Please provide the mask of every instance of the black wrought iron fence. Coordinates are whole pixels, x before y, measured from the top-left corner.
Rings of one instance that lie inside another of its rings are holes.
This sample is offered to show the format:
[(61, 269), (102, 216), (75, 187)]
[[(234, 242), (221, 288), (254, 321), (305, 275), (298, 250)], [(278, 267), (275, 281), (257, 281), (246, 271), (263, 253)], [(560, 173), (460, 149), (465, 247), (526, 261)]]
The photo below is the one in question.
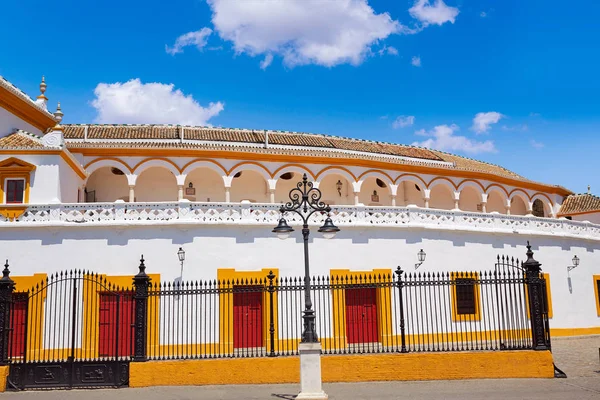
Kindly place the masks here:
[[(94, 361), (105, 359), (128, 360), (284, 356), (297, 354), (303, 328), (301, 314), (304, 307), (304, 279), (300, 277), (277, 277), (273, 273), (257, 279), (217, 280), (190, 282), (150, 282), (143, 261), (131, 287), (121, 288), (99, 276), (80, 272), (73, 275), (52, 277), (33, 292), (22, 295), (12, 293), (7, 272), (0, 282), (0, 355), (5, 363)], [(545, 282), (539, 266), (529, 249), (527, 262), (499, 257), (494, 270), (477, 272), (405, 272), (400, 269), (386, 273), (345, 273), (311, 278), (313, 306), (316, 314), (316, 330), (324, 354), (544, 349), (550, 348)]]

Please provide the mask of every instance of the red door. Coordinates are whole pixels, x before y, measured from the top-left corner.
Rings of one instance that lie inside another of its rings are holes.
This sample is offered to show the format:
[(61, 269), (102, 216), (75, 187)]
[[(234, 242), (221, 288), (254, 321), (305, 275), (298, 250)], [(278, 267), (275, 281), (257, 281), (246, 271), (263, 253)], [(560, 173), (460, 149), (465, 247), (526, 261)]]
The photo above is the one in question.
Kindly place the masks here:
[(234, 348), (254, 348), (263, 346), (262, 339), (262, 287), (238, 287), (234, 288), (233, 298), (234, 306), (234, 310), (233, 314), (234, 318), (233, 324), (234, 334)]
[(11, 329), (12, 327), (10, 350), (9, 357), (24, 357), (25, 349), (25, 340), (27, 319), (28, 301), (28, 293), (13, 293), (13, 306), (10, 318)]
[(378, 342), (377, 321), (376, 292), (376, 288), (350, 288), (345, 290), (346, 312), (346, 321), (347, 339), (349, 344), (356, 343), (365, 343)]
[[(131, 356), (132, 352), (131, 340), (132, 338), (132, 326), (134, 319), (133, 299), (131, 294), (124, 294), (118, 295), (114, 293), (100, 293), (100, 299), (99, 322), (99, 357)], [(117, 332), (118, 334), (118, 353), (116, 348)], [(119, 317), (117, 322), (117, 304)]]

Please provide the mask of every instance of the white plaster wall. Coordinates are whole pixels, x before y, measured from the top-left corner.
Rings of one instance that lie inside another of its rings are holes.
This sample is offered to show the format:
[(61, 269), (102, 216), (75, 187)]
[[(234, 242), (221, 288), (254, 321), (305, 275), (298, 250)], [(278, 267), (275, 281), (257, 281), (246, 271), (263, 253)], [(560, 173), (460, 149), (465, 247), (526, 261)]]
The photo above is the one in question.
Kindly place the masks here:
[(572, 216), (572, 220), (579, 221), (588, 221), (596, 224), (600, 224), (600, 212), (596, 212), (594, 213), (590, 213)]
[(135, 195), (136, 201), (141, 202), (176, 201), (178, 198), (178, 188), (175, 176), (167, 169), (160, 167), (150, 167), (138, 176), (135, 187)]
[(0, 161), (14, 157), (37, 166), (31, 175), (30, 184), (30, 203), (57, 203), (61, 202), (60, 197), (59, 165), (63, 162), (58, 155), (0, 155)]
[[(225, 195), (225, 190), (223, 178), (216, 172), (207, 168), (198, 168), (187, 175), (184, 187), (184, 198), (189, 199), (190, 201), (213, 202), (223, 202), (226, 200)], [(195, 196), (189, 196), (185, 195), (185, 188), (188, 188), (190, 181), (195, 189)]]
[[(481, 203), (481, 199), (480, 195), (475, 188), (471, 187), (466, 187), (462, 189), (460, 194), (459, 205), (459, 209), (463, 211), (477, 212), (477, 204)], [(486, 209), (487, 212), (487, 206)]]
[[(322, 200), (327, 204), (334, 205), (354, 205), (354, 194), (352, 184), (342, 176), (337, 174), (332, 174), (324, 177), (321, 181), (319, 187), (322, 193)], [(339, 180), (342, 182), (341, 195), (338, 193), (336, 184)]]
[(14, 132), (17, 128), (28, 132), (36, 134), (41, 136), (42, 132), (38, 129), (32, 125), (24, 121), (7, 110), (1, 107), (0, 108), (0, 138)]
[(436, 186), (431, 190), (430, 195), (429, 207), (434, 209), (449, 210), (454, 209), (454, 196), (453, 192), (445, 185), (441, 184)]
[[(234, 268), (240, 270), (259, 270), (263, 268), (279, 268), (281, 276), (303, 276), (303, 253), (300, 232), (296, 231), (290, 239), (281, 241), (273, 236), (270, 226), (194, 226), (178, 227), (174, 225), (151, 227), (96, 227), (73, 225), (59, 228), (21, 227), (0, 230), (0, 259), (8, 259), (12, 275), (30, 275), (36, 272), (56, 272), (71, 268), (79, 268), (114, 275), (132, 275), (136, 273), (140, 255), (144, 254), (148, 273), (161, 273), (161, 279), (171, 281), (179, 276), (180, 266), (176, 252), (182, 246), (186, 252), (183, 276), (184, 280), (216, 279), (217, 268)], [(331, 269), (371, 270), (375, 268), (394, 269), (400, 264), (406, 271), (414, 271), (418, 249), (424, 249), (428, 256), (418, 272), (447, 271), (493, 271), (496, 255), (501, 254), (524, 259), (526, 240), (532, 241), (535, 258), (543, 264), (542, 269), (550, 274), (554, 316), (551, 322), (552, 328), (599, 327), (600, 319), (596, 312), (592, 275), (597, 274), (600, 263), (600, 243), (575, 239), (513, 235), (515, 234), (450, 232), (417, 229), (355, 228), (344, 228), (334, 240), (326, 241), (313, 228), (310, 243), (311, 275), (327, 275)], [(571, 272), (573, 293), (568, 292), (567, 267), (575, 254), (581, 259), (580, 266)]]
[(237, 178), (232, 179), (232, 185), (230, 191), (231, 202), (240, 202), (244, 200), (248, 200), (254, 203), (266, 203), (270, 202), (269, 193), (267, 186), (267, 182), (264, 177), (255, 171), (246, 170)]
[(76, 203), (78, 200), (78, 190), (83, 181), (67, 163), (62, 158), (60, 161), (60, 173), (59, 177), (60, 187), (60, 198), (62, 203)]
[(121, 199), (125, 201), (129, 201), (129, 190), (126, 176), (113, 174), (110, 167), (103, 167), (93, 172), (89, 177), (86, 184), (86, 188), (88, 192), (95, 191), (95, 197), (97, 202), (113, 202), (118, 199)]
[[(376, 178), (372, 177), (367, 179), (362, 183), (361, 190), (359, 196), (359, 202), (365, 205), (370, 206), (391, 206), (391, 202), (390, 191), (389, 187), (382, 188), (377, 185)], [(374, 191), (376, 191), (379, 198), (379, 202), (375, 202), (371, 199)]]

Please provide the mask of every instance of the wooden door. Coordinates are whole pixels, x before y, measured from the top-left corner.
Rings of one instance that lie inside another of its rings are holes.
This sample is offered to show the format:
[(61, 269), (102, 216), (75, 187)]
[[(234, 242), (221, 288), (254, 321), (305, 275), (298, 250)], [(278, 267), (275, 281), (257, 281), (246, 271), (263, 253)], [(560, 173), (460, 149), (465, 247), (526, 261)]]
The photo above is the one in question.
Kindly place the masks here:
[(233, 314), (234, 318), (233, 324), (234, 334), (234, 348), (254, 348), (263, 346), (262, 327), (262, 287), (238, 287), (234, 288), (233, 298), (234, 306), (234, 310)]
[[(134, 321), (134, 316), (133, 299), (131, 294), (100, 293), (100, 299), (99, 322), (99, 357), (131, 356), (132, 352), (132, 325)], [(117, 304), (118, 306), (118, 321), (117, 318)]]
[(358, 343), (367, 343), (378, 342), (377, 319), (376, 294), (376, 288), (350, 288), (345, 290), (346, 314), (346, 328), (347, 340), (349, 344)]
[(9, 356), (19, 358), (25, 355), (26, 332), (28, 305), (28, 293), (13, 293), (13, 305), (10, 317), (10, 322), (12, 330), (11, 335), (10, 352)]

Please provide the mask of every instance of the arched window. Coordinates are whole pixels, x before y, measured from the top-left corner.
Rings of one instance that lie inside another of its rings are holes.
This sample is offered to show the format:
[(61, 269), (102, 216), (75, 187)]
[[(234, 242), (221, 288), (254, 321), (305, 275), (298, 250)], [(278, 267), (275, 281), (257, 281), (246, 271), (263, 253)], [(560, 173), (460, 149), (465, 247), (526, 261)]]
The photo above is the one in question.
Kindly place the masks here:
[(539, 199), (537, 199), (533, 202), (532, 209), (532, 214), (537, 217), (544, 217), (545, 215), (544, 210), (544, 206), (543, 202)]

